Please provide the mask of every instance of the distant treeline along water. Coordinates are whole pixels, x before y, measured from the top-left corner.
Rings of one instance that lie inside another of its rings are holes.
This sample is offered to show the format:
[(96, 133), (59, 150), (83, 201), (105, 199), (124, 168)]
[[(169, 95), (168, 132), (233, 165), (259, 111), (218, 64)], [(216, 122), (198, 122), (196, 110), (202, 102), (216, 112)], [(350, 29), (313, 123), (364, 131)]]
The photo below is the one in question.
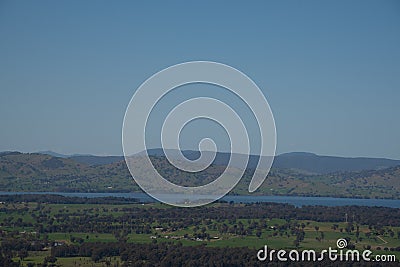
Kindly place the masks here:
[[(318, 197), (281, 196), (226, 196), (219, 200), (224, 201), (238, 203), (253, 203), (262, 202), (285, 203), (297, 206), (299, 207), (304, 206), (361, 206), (380, 207), (400, 208), (400, 200), (378, 199), (368, 199), (346, 198)], [(146, 194), (142, 193), (75, 193), (53, 192), (0, 192), (0, 195), (9, 195), (32, 194), (52, 194), (73, 197), (84, 197), (88, 198), (105, 197), (114, 197), (133, 198), (143, 202), (158, 202)]]

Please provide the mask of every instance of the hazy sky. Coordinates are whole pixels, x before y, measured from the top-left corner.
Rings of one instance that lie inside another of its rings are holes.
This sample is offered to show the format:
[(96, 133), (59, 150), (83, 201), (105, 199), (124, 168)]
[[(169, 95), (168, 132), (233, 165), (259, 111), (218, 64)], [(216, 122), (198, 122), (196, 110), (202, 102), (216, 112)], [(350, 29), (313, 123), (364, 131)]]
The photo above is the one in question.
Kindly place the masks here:
[(260, 1), (251, 3), (227, 1), (188, 1), (163, 3), (167, 1), (121, 1), (116, 3), (103, 1), (0, 1), (0, 150), (16, 150), (29, 152), (43, 150), (51, 150), (63, 153), (122, 154), (121, 131), (124, 112), (135, 89), (151, 75), (170, 65), (193, 60), (209, 60), (228, 64), (244, 72), (260, 86), (267, 98), (274, 114), (277, 128), (277, 152), (306, 151), (329, 155), (386, 157), (400, 159), (400, 1)]

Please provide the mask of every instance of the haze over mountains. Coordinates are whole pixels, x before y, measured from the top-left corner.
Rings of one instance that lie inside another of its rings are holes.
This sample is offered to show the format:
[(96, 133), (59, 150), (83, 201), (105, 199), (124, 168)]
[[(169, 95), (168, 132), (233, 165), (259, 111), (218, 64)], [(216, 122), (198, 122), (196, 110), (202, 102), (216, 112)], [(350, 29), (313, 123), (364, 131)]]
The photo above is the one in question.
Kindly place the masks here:
[[(383, 158), (349, 157), (322, 156), (306, 152), (292, 152), (275, 156), (273, 164), (273, 168), (290, 169), (311, 174), (325, 174), (337, 172), (348, 172), (368, 170), (379, 170), (400, 165), (400, 160), (387, 159)], [(60, 154), (50, 151), (37, 152), (40, 153), (58, 157), (75, 159), (75, 161), (94, 166), (108, 164), (124, 160), (124, 156), (105, 156), (83, 155), (78, 154), (68, 155)], [(215, 165), (222, 166), (226, 166), (230, 157), (230, 153), (218, 152), (213, 163)], [(181, 152), (189, 159), (197, 159), (201, 154), (197, 151), (186, 150)], [(248, 168), (254, 169), (257, 165), (260, 156), (251, 155), (248, 164)], [(148, 152), (150, 156), (165, 156), (165, 155), (162, 149), (150, 149)], [(173, 155), (178, 151), (169, 151)]]

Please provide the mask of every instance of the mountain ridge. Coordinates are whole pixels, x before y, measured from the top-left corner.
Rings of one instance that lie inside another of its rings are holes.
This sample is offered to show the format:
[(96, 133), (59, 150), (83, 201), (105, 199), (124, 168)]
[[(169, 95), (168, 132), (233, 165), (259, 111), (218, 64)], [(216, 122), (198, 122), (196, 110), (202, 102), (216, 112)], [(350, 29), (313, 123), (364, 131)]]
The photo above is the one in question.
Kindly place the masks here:
[[(14, 152), (0, 154), (0, 191), (24, 192), (43, 192), (47, 191), (58, 192), (141, 192), (139, 188), (132, 178), (124, 160), (102, 165), (91, 165), (77, 161), (72, 158), (61, 158), (35, 153), (30, 154)], [(337, 172), (329, 174), (311, 174), (290, 169), (272, 168), (267, 178), (255, 194), (268, 195), (311, 196), (320, 196), (366, 198), (383, 198), (400, 199), (400, 165), (380, 170), (367, 170), (356, 172)], [(184, 186), (198, 186), (211, 182), (225, 170), (224, 166), (212, 165), (200, 173), (189, 173), (177, 170), (168, 161), (164, 156), (150, 156), (153, 164), (162, 176), (174, 183)], [(252, 176), (252, 170), (248, 169), (238, 184), (230, 194), (249, 195), (247, 189)]]
[[(77, 161), (72, 158), (61, 158), (36, 153), (28, 154), (13, 152), (0, 155), (0, 191), (25, 192), (119, 192), (140, 192), (141, 190), (132, 178), (124, 160), (108, 164), (98, 165), (91, 165)], [(261, 195), (302, 196), (320, 196), (366, 198), (381, 198), (400, 199), (400, 165), (381, 170), (366, 170), (358, 172), (338, 172), (330, 174), (309, 174), (291, 169), (282, 169), (273, 167), (269, 173), (267, 178), (255, 194)], [(199, 186), (211, 182), (225, 170), (224, 166), (212, 165), (204, 171), (197, 173), (189, 173), (178, 170), (171, 165), (165, 157), (159, 156), (151, 156), (152, 163), (164, 178), (176, 184), (184, 186)], [(248, 195), (248, 186), (254, 170), (247, 169), (238, 184), (230, 194)], [(144, 160), (139, 155), (135, 160)]]
[[(326, 174), (345, 171), (352, 171), (375, 170), (383, 169), (395, 166), (400, 165), (400, 160), (383, 158), (363, 157), (346, 157), (319, 155), (309, 152), (290, 152), (275, 156), (272, 167), (286, 169), (291, 169), (311, 174)], [(61, 154), (65, 158), (70, 158), (82, 163), (94, 166), (108, 164), (124, 160), (124, 156), (105, 156), (85, 155), (75, 154), (70, 156)], [(213, 163), (214, 164), (220, 166), (225, 166), (229, 163), (230, 153), (226, 152), (217, 152), (217, 156)], [(198, 158), (200, 155), (200, 151), (187, 150), (183, 150), (182, 154), (189, 159), (193, 160)], [(250, 154), (247, 168), (255, 169), (259, 160), (259, 156)], [(147, 151), (150, 156), (166, 156), (162, 149), (150, 149)], [(169, 150), (173, 157), (175, 155), (180, 151)], [(54, 152), (48, 153), (44, 152), (39, 154), (59, 154)], [(136, 155), (141, 155), (145, 152), (141, 152)], [(246, 157), (246, 155), (241, 155), (241, 157)]]

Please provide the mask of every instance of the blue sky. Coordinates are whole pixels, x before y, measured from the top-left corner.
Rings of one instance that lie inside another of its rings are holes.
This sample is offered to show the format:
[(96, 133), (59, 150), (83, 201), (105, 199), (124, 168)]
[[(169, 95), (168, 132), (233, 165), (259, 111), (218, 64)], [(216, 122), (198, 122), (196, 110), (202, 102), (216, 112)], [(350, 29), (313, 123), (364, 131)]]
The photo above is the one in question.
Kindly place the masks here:
[(192, 60), (209, 60), (228, 64), (244, 72), (256, 82), (266, 95), (275, 117), (278, 142), (276, 152), (307, 151), (328, 155), (400, 158), (400, 1), (260, 1), (249, 3), (242, 1), (185, 1), (168, 3), (152, 1), (122, 1), (115, 3), (104, 1), (0, 1), (0, 150), (16, 150), (29, 152), (43, 150), (52, 150), (63, 153), (122, 154), (121, 141), (121, 130), (124, 112), (136, 88), (151, 75), (171, 65)]

